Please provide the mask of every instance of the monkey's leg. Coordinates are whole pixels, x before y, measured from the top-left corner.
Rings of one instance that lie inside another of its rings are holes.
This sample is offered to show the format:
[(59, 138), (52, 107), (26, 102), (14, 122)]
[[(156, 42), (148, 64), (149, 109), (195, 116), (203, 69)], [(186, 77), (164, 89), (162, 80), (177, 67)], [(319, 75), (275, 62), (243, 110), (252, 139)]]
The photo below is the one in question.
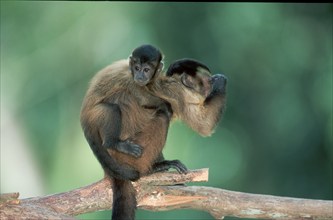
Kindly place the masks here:
[(170, 104), (166, 102), (163, 102), (158, 106), (156, 114), (156, 118), (155, 122), (150, 124), (149, 129), (153, 129), (151, 131), (147, 130), (147, 134), (151, 133), (155, 133), (156, 134), (157, 129), (160, 133), (155, 139), (162, 139), (157, 137), (164, 137), (162, 142), (158, 143), (157, 141), (154, 147), (159, 146), (160, 146), (160, 152), (152, 167), (151, 173), (158, 172), (160, 172), (168, 170), (172, 168), (176, 169), (179, 173), (185, 173), (189, 172), (185, 165), (178, 160), (165, 160), (163, 154), (162, 155), (162, 150), (165, 144), (166, 137), (168, 132), (169, 123), (171, 119), (173, 112)]
[(150, 173), (153, 169), (153, 165), (158, 162), (164, 161), (162, 153), (163, 148), (164, 148), (168, 131), (170, 119), (171, 114), (165, 111), (169, 111), (167, 106), (162, 107), (163, 103), (159, 109), (159, 106), (153, 108), (155, 112), (153, 112), (152, 118), (140, 132), (136, 134), (133, 138), (133, 142), (140, 144), (140, 146), (144, 146), (144, 151), (142, 157), (137, 160), (138, 164), (133, 167), (137, 167), (141, 171), (141, 175), (146, 175)]
[[(176, 169), (179, 173), (186, 174), (188, 171), (187, 167), (181, 162), (178, 160), (165, 160), (161, 148), (161, 151), (158, 157), (152, 167), (152, 173), (166, 171), (172, 168)], [(167, 135), (169, 125), (173, 112), (170, 104), (166, 102), (162, 103), (164, 104), (160, 104), (157, 113), (158, 118), (163, 121), (162, 126), (163, 124), (165, 125), (160, 127), (165, 128), (164, 132), (165, 138)], [(163, 148), (165, 143), (164, 141), (163, 146)]]
[(162, 162), (166, 160), (165, 159), (163, 153), (161, 152), (160, 154), (153, 165), (153, 169), (152, 169), (151, 173), (159, 172), (163, 172), (168, 170), (169, 169), (168, 167), (164, 167), (164, 168), (160, 166), (161, 167), (155, 167), (158, 166), (157, 164)]
[(103, 111), (102, 117), (99, 120), (100, 124), (99, 131), (102, 141), (102, 146), (107, 148), (111, 148), (123, 153), (133, 156), (137, 158), (142, 155), (142, 147), (127, 140), (122, 142), (119, 138), (121, 133), (121, 126), (122, 122), (121, 113), (120, 107), (116, 104), (107, 103), (103, 103), (100, 107), (102, 107)]

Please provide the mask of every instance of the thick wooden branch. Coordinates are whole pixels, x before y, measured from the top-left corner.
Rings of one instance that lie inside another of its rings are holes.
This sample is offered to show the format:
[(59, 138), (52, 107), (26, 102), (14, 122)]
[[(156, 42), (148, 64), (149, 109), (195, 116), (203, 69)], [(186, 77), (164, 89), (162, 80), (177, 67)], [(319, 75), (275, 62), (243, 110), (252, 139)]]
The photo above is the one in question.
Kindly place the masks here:
[[(333, 201), (313, 200), (252, 194), (236, 192), (209, 187), (177, 185), (192, 182), (208, 181), (208, 169), (192, 170), (188, 175), (180, 175), (172, 172), (154, 174), (150, 176), (145, 177), (134, 183), (137, 190), (138, 208), (155, 211), (164, 210), (179, 209), (184, 208), (201, 210), (209, 213), (217, 219), (221, 219), (225, 216), (272, 219), (333, 219)], [(69, 219), (79, 214), (111, 209), (112, 205), (112, 191), (111, 186), (112, 182), (107, 179), (104, 179), (91, 185), (63, 193), (40, 197), (18, 200), (18, 194), (7, 194), (1, 196), (0, 207), (0, 219), (20, 219), (24, 218), (35, 219)]]
[[(314, 200), (283, 197), (264, 195), (260, 195), (236, 192), (209, 187), (185, 186), (169, 186), (161, 190), (164, 194), (162, 198), (149, 198), (149, 202), (144, 204), (140, 203), (144, 209), (159, 211), (157, 210), (166, 210), (186, 208), (201, 210), (209, 213), (217, 219), (223, 219), (224, 216), (229, 216), (245, 218), (270, 219), (333, 219), (333, 201)], [(178, 197), (190, 197), (195, 198), (192, 200), (188, 199), (181, 203), (172, 202)]]

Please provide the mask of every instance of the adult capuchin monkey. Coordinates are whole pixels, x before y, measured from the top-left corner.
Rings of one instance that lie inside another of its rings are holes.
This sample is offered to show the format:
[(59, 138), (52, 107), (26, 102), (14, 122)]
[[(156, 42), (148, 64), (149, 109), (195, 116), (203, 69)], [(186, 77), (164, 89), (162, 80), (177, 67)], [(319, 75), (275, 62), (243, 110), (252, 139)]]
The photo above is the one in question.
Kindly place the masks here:
[[(95, 75), (91, 82), (90, 86), (84, 99), (81, 111), (81, 124), (86, 138), (91, 148), (107, 175), (113, 178), (113, 189), (114, 193), (112, 219), (134, 219), (136, 206), (135, 191), (130, 181), (135, 181), (141, 176), (153, 172), (152, 168), (156, 160), (160, 155), (165, 144), (172, 110), (167, 102), (151, 94), (148, 90), (147, 86), (154, 83), (163, 68), (162, 55), (160, 51), (151, 45), (142, 45), (134, 50), (128, 60), (123, 60), (116, 62), (105, 68)], [(181, 173), (186, 173), (187, 169), (181, 162), (177, 160), (171, 161), (164, 161), (163, 168), (175, 168)]]
[[(206, 136), (211, 134), (220, 116), (225, 103), (225, 78), (221, 75), (210, 76), (209, 69), (204, 65), (196, 61), (186, 59), (175, 62), (169, 69), (166, 76), (158, 76), (162, 69), (160, 52), (153, 47), (145, 45), (134, 50), (129, 61), (120, 61), (106, 68), (96, 75), (88, 91), (82, 108), (81, 123), (86, 137), (93, 151), (107, 174), (114, 179), (113, 189), (114, 191), (112, 219), (134, 219), (136, 206), (135, 191), (130, 181), (135, 180), (140, 176), (159, 171), (175, 168), (181, 173), (186, 173), (187, 169), (179, 160), (166, 161), (163, 157), (162, 152), (165, 142), (171, 115), (182, 120), (200, 134)], [(107, 141), (111, 137), (112, 141)]]

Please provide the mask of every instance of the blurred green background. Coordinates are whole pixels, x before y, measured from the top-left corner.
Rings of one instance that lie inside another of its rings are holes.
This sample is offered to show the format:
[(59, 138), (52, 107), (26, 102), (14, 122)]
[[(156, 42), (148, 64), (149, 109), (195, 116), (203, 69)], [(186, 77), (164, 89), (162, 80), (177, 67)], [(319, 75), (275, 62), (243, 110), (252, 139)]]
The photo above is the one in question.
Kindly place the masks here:
[[(102, 178), (103, 172), (85, 140), (79, 122), (80, 107), (89, 82), (94, 73), (116, 60), (127, 58), (134, 48), (144, 43), (150, 43), (158, 47), (164, 52), (166, 66), (176, 59), (187, 57), (198, 59), (208, 65), (214, 73), (224, 72), (228, 78), (228, 103), (226, 112), (212, 137), (202, 138), (180, 122), (174, 123), (170, 128), (165, 154), (168, 159), (180, 159), (191, 169), (210, 167), (209, 183), (198, 184), (245, 192), (315, 199), (332, 199), (332, 167), (333, 163), (332, 126), (332, 4), (212, 3), (60, 2), (1, 1), (1, 193), (17, 191), (24, 197), (58, 193), (89, 184)], [(151, 212), (138, 210), (137, 219), (213, 219), (206, 213), (190, 210), (181, 210), (166, 212)], [(80, 219), (110, 219), (110, 211), (81, 215)]]

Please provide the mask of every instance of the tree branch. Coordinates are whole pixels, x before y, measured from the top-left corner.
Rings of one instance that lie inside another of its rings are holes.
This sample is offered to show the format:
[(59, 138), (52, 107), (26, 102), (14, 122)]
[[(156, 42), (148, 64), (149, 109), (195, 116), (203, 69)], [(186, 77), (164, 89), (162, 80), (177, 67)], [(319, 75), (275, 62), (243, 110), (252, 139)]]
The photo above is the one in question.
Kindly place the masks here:
[[(209, 213), (217, 219), (221, 219), (225, 216), (272, 219), (328, 219), (333, 218), (333, 201), (313, 200), (252, 194), (236, 192), (209, 187), (178, 185), (190, 182), (195, 182), (208, 181), (208, 169), (192, 170), (188, 175), (182, 175), (172, 172), (159, 173), (141, 178), (138, 182), (133, 183), (137, 191), (138, 208), (155, 211), (187, 208), (201, 210)], [(1, 219), (18, 219), (27, 218), (31, 219), (35, 218), (42, 219), (73, 219), (71, 216), (103, 210), (109, 210), (112, 206), (112, 191), (111, 187), (112, 181), (107, 179), (103, 179), (88, 186), (76, 189), (68, 192), (51, 195), (43, 197), (37, 197), (19, 200), (17, 194), (5, 194), (1, 195), (0, 206), (0, 215)]]

